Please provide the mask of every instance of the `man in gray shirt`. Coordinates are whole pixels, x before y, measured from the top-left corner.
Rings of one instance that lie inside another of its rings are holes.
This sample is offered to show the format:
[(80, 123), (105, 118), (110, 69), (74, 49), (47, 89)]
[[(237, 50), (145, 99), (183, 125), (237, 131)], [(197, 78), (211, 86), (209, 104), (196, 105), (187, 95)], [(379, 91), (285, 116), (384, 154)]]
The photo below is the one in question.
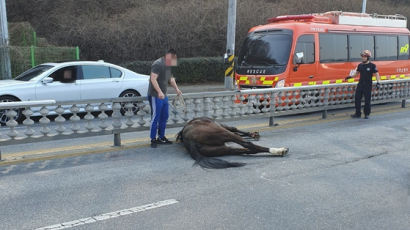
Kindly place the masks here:
[(165, 56), (160, 58), (153, 62), (151, 70), (148, 93), (148, 98), (151, 108), (151, 124), (150, 133), (151, 143), (151, 147), (156, 148), (158, 144), (173, 144), (165, 136), (166, 125), (169, 115), (168, 110), (169, 106), (167, 94), (167, 87), (169, 83), (176, 91), (178, 95), (182, 94), (177, 85), (175, 79), (172, 75), (171, 70), (171, 66), (176, 66), (177, 62), (177, 57), (175, 49), (169, 49), (165, 55)]

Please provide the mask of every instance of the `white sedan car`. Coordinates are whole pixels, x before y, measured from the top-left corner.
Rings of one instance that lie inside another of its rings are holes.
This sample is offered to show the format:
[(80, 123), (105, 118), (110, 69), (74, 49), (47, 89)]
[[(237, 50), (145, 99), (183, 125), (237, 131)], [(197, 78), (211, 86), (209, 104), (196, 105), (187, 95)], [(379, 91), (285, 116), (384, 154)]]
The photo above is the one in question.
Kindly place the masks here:
[[(76, 62), (52, 63), (45, 63), (28, 70), (12, 80), (0, 80), (0, 102), (20, 101), (43, 100), (52, 99), (57, 101), (64, 101), (111, 98), (120, 97), (129, 97), (147, 95), (149, 80), (149, 76), (136, 73), (119, 66), (101, 61), (94, 62), (92, 61), (74, 61)], [(8, 120), (3, 111), (0, 111), (0, 123), (3, 124)], [(18, 119), (22, 119), (20, 113)]]

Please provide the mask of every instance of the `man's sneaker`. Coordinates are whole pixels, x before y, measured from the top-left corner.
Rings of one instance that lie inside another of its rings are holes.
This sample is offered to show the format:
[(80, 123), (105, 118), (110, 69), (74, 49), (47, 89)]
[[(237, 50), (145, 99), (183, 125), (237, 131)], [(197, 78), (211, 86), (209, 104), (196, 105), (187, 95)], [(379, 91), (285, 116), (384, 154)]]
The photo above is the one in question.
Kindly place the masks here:
[(357, 114), (354, 114), (350, 116), (353, 118), (360, 118), (361, 116)]
[(157, 148), (158, 143), (159, 143), (157, 139), (151, 139), (151, 148)]
[(365, 115), (364, 119), (369, 119), (369, 115)]
[(166, 138), (167, 137), (161, 137), (163, 138), (158, 138), (157, 140), (159, 144), (171, 144), (173, 143)]

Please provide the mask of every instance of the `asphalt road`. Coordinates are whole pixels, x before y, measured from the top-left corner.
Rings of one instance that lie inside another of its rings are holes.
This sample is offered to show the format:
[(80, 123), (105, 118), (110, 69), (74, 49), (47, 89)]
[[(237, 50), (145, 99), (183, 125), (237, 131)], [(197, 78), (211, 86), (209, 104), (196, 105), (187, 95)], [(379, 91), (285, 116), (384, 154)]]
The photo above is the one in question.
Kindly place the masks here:
[[(224, 157), (223, 159), (248, 163), (245, 167), (220, 170), (205, 170), (195, 165), (181, 145), (163, 146), (155, 150), (143, 145), (128, 149), (32, 162), (0, 166), (0, 217), (1, 229), (35, 229), (63, 223), (67, 226), (78, 225), (71, 229), (373, 229), (410, 229), (410, 109), (397, 112), (375, 114), (370, 120), (334, 119), (330, 117), (329, 121), (303, 122), (299, 125), (285, 124), (274, 127), (259, 127), (260, 120), (249, 120), (231, 124), (249, 126), (261, 130), (261, 140), (256, 143), (269, 147), (290, 147), (290, 152), (287, 157), (281, 158), (266, 156), (246, 156)], [(50, 148), (57, 141), (32, 148)]]

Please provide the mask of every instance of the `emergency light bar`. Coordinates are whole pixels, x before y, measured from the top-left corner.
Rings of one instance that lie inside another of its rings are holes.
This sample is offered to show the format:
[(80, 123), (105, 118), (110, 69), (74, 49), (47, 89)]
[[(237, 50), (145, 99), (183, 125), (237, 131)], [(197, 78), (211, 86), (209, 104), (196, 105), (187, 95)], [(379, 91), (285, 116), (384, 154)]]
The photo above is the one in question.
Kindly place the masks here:
[(357, 13), (337, 11), (330, 11), (332, 12), (310, 14), (296, 15), (289, 15), (279, 16), (268, 19), (268, 23), (275, 23), (283, 21), (307, 21), (320, 23), (333, 24), (354, 25), (371, 26), (386, 27), (407, 28), (407, 19), (405, 16), (397, 14), (395, 15), (382, 15), (361, 13)]
[(310, 20), (314, 18), (314, 16), (312, 15), (285, 15), (283, 16), (279, 16), (268, 19), (269, 24), (270, 23), (282, 21), (293, 20)]

